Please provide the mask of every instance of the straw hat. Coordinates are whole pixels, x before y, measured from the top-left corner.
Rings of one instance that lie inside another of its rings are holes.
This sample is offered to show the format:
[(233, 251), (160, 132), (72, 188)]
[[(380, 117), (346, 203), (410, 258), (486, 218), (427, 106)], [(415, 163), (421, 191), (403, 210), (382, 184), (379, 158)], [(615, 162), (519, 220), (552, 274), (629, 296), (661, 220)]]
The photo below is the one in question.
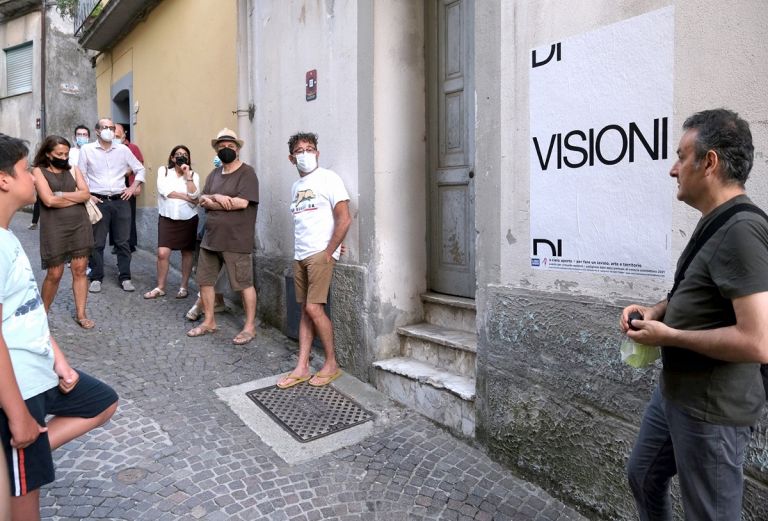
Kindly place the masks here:
[(235, 142), (239, 147), (243, 147), (243, 141), (237, 137), (237, 135), (232, 129), (224, 128), (219, 131), (215, 139), (211, 139), (211, 145), (214, 149), (219, 141), (228, 141)]

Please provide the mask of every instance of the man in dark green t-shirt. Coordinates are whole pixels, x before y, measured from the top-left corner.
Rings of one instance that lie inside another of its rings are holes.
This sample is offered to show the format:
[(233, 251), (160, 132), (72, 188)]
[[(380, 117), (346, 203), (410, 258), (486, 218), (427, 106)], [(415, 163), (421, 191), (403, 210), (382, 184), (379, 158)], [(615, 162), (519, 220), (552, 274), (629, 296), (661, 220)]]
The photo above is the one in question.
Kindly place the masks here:
[[(677, 198), (703, 214), (678, 264), (676, 279), (685, 271), (672, 296), (650, 307), (633, 304), (623, 310), (620, 322), (622, 330), (637, 343), (662, 346), (663, 369), (659, 385), (646, 410), (627, 471), (641, 520), (672, 519), (669, 491), (670, 478), (678, 473), (686, 519), (707, 520), (740, 520), (743, 488), (743, 463), (753, 424), (757, 422), (766, 399), (758, 364), (768, 362), (768, 223), (757, 213), (742, 211), (734, 214), (703, 244), (685, 270), (683, 261), (707, 226), (734, 205), (750, 202), (743, 189), (753, 163), (754, 149), (748, 123), (729, 110), (719, 109), (700, 112), (687, 119), (677, 152), (678, 159), (669, 174), (678, 181)], [(629, 321), (630, 313), (638, 311), (644, 319)]]

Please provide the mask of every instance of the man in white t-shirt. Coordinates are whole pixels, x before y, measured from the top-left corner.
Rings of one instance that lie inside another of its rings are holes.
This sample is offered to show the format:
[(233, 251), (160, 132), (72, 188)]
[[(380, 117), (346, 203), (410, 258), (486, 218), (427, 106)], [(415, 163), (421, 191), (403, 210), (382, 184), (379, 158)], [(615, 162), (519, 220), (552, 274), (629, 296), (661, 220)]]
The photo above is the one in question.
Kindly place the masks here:
[[(349, 208), (349, 195), (340, 177), (333, 171), (318, 167), (317, 135), (312, 133), (297, 133), (289, 139), (289, 160), (298, 170), (300, 177), (292, 186), (292, 199), (290, 209), (294, 217), (295, 235), (294, 276), (296, 298), (302, 309), (299, 331), (299, 358), (296, 368), (278, 381), (277, 386), (284, 389), (308, 380), (311, 386), (325, 386), (341, 375), (335, 355), (332, 323), (325, 310), (333, 269), (340, 255), (340, 247), (351, 223)], [(316, 333), (320, 339), (325, 353), (325, 364), (315, 375), (310, 375), (309, 360), (312, 342)]]

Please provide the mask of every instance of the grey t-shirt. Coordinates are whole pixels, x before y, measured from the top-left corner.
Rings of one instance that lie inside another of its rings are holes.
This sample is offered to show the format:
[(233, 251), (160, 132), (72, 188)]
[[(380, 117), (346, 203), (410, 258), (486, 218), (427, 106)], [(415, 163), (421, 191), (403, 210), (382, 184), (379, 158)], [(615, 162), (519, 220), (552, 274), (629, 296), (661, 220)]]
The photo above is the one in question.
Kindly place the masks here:
[[(759, 215), (749, 212), (739, 212), (728, 220), (701, 248), (690, 264), (681, 283), (667, 305), (664, 323), (673, 328), (684, 330), (706, 330), (730, 326), (736, 323), (732, 299), (768, 290), (768, 223)], [(713, 423), (733, 425), (754, 425), (766, 400), (758, 363), (732, 363), (707, 357), (683, 348), (662, 347), (663, 367), (661, 388), (665, 397), (695, 417)], [(724, 210), (737, 204), (751, 202), (747, 196), (740, 195), (723, 204), (701, 220), (694, 231), (693, 238)], [(691, 246), (690, 242), (678, 262), (678, 269)]]

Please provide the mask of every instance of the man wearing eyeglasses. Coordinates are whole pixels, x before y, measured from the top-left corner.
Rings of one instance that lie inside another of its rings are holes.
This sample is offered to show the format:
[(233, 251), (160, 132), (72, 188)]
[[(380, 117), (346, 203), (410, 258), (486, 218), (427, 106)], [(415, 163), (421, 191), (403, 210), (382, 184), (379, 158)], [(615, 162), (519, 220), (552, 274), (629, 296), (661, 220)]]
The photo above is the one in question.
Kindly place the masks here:
[[(295, 235), (294, 276), (296, 299), (302, 309), (299, 330), (299, 358), (296, 368), (278, 381), (277, 386), (284, 389), (308, 380), (310, 386), (326, 386), (340, 376), (341, 372), (336, 361), (332, 323), (325, 310), (334, 267), (340, 256), (341, 244), (350, 226), (349, 195), (342, 180), (335, 172), (318, 166), (319, 152), (317, 148), (318, 136), (312, 133), (297, 133), (289, 139), (289, 160), (297, 169), (300, 177), (293, 185), (290, 209), (294, 217)], [(312, 342), (315, 334), (321, 339), (325, 354), (325, 363), (314, 376), (310, 374), (309, 361)]]
[[(91, 270), (89, 292), (100, 293), (104, 272), (103, 254), (108, 233), (113, 237), (116, 246), (120, 286), (125, 291), (136, 291), (131, 279), (131, 254), (129, 242), (131, 226), (131, 211), (129, 199), (140, 194), (145, 177), (145, 168), (136, 158), (127, 146), (113, 142), (115, 135), (115, 124), (111, 119), (103, 118), (95, 126), (97, 141), (82, 146), (78, 165), (83, 174), (91, 193), (91, 200), (97, 204), (102, 214), (102, 219), (93, 225), (94, 239), (94, 249), (90, 259)], [(125, 187), (125, 174), (129, 169), (135, 173), (135, 179), (129, 187)]]

